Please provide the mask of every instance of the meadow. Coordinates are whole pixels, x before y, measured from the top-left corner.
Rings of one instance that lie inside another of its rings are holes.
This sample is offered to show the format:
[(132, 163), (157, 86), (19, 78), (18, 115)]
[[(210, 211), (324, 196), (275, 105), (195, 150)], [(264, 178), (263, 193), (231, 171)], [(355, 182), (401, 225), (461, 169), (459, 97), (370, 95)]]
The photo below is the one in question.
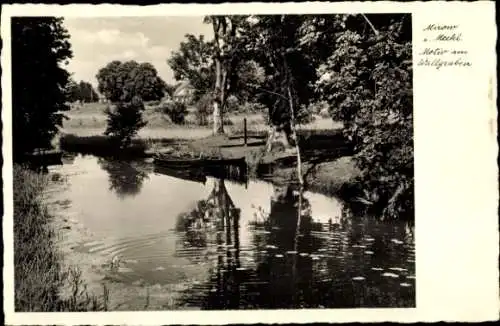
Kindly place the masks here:
[[(186, 116), (186, 120), (184, 124), (180, 125), (172, 123), (169, 117), (158, 110), (154, 106), (146, 105), (146, 109), (144, 113), (144, 118), (148, 124), (138, 132), (138, 137), (144, 139), (198, 139), (210, 136), (212, 132), (210, 124), (206, 126), (200, 126), (196, 124), (196, 119), (193, 107), (188, 108), (189, 113)], [(72, 134), (78, 136), (89, 136), (102, 135), (106, 128), (106, 116), (104, 112), (106, 104), (98, 103), (86, 103), (79, 107), (74, 107), (69, 111), (65, 112), (67, 119), (63, 122), (62, 134)], [(233, 134), (242, 132), (245, 117), (247, 121), (247, 128), (249, 132), (260, 132), (267, 131), (268, 128), (264, 114), (254, 113), (228, 113), (227, 118), (228, 122), (225, 129), (228, 134)], [(315, 116), (313, 122), (302, 125), (298, 128), (306, 130), (327, 129), (339, 129), (343, 124), (334, 122), (329, 118)]]

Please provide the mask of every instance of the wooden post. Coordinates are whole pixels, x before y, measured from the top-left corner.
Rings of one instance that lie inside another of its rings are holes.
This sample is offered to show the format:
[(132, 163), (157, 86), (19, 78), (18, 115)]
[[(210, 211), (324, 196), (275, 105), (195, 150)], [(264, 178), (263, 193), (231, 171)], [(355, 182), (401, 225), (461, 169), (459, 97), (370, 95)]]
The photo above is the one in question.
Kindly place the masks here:
[(247, 146), (247, 121), (246, 116), (243, 121), (244, 123), (244, 145)]

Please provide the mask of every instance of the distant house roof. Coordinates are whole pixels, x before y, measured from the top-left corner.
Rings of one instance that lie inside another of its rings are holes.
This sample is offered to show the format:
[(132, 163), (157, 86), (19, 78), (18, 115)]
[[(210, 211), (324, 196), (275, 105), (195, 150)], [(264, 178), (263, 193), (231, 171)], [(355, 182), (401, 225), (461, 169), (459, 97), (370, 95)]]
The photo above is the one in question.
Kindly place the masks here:
[(178, 87), (176, 89), (173, 94), (173, 97), (182, 97), (191, 96), (194, 91), (194, 87), (191, 85), (189, 81), (182, 81)]

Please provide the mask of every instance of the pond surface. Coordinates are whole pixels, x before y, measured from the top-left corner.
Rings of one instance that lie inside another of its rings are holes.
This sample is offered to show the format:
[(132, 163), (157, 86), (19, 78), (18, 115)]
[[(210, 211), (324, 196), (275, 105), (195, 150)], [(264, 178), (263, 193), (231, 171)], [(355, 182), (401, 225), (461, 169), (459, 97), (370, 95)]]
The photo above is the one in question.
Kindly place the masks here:
[(346, 216), (341, 200), (312, 192), (299, 193), (290, 187), (279, 187), (263, 181), (251, 180), (246, 184), (208, 177), (205, 183), (187, 180), (155, 172), (151, 163), (111, 161), (90, 156), (78, 156), (73, 161), (49, 169), (53, 180), (63, 180), (64, 187), (56, 188), (60, 196), (67, 199), (65, 209), (68, 218), (75, 220), (92, 233), (92, 239), (74, 243), (73, 252), (101, 256), (110, 262), (109, 273), (113, 275), (114, 282), (125, 286), (170, 286), (164, 288), (177, 292), (175, 302), (169, 306), (173, 309), (202, 309), (388, 307), (415, 307), (415, 253), (413, 228), (403, 223), (384, 223), (372, 218)]

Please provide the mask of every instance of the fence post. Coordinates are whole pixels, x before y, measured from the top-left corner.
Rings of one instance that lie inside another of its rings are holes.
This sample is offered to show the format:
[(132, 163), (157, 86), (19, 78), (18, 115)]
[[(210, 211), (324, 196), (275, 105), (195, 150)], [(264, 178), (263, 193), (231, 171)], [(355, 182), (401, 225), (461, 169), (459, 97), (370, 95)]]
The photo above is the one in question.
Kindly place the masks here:
[(247, 146), (247, 121), (246, 116), (243, 121), (244, 123), (244, 145)]

